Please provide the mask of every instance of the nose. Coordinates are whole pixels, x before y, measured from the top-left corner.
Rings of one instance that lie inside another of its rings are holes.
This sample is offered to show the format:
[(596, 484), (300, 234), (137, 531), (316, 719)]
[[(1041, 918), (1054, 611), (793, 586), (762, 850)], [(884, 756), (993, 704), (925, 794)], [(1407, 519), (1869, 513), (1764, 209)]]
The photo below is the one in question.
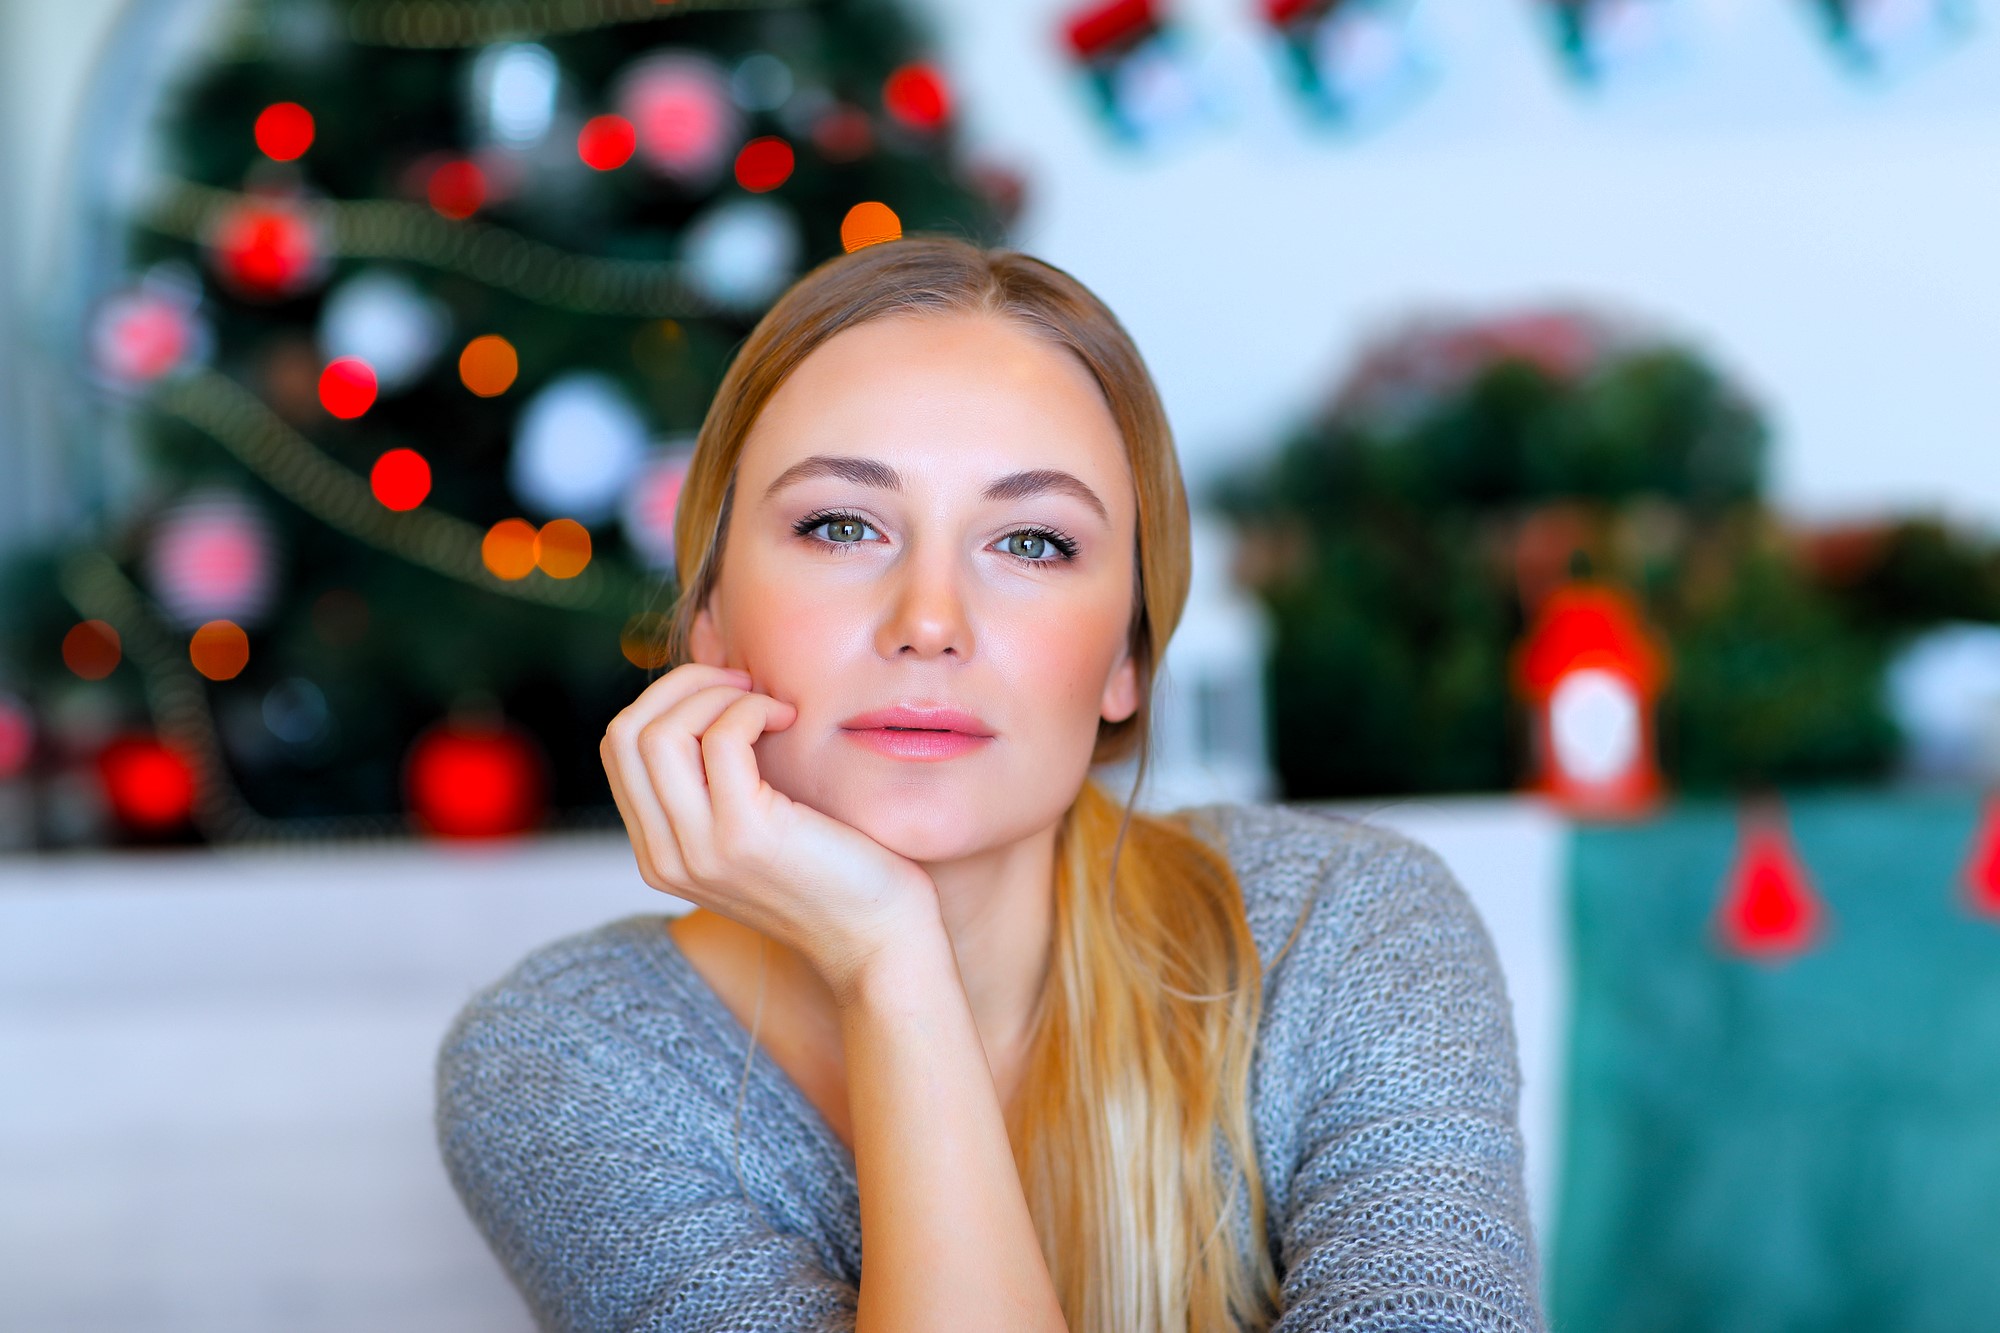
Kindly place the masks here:
[(913, 547), (890, 576), (889, 602), (877, 633), (877, 650), (884, 658), (965, 660), (972, 650), (972, 631), (961, 581), (963, 574), (949, 549), (940, 543), (927, 551)]

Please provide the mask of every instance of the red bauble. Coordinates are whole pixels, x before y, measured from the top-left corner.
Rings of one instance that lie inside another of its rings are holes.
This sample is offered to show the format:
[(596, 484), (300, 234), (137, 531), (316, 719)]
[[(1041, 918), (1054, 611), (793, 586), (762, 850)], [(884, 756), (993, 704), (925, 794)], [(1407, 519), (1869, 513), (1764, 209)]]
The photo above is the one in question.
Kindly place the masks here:
[(592, 118), (583, 126), (578, 139), (579, 156), (592, 170), (611, 171), (623, 166), (631, 159), (637, 147), (637, 132), (633, 124), (622, 116), (607, 114)]
[(941, 74), (931, 65), (913, 62), (892, 72), (884, 84), (883, 103), (890, 115), (903, 124), (918, 130), (933, 131), (941, 127), (950, 116), (951, 100), (947, 86)]
[(521, 730), (504, 724), (487, 726), (446, 721), (432, 727), (416, 739), (406, 759), (403, 776), (405, 800), (418, 826), (436, 836), (454, 838), (500, 837), (524, 832), (542, 821), (547, 784), (546, 761), (536, 741)]
[(322, 372), (318, 387), (320, 402), (328, 413), (343, 420), (352, 420), (364, 415), (377, 399), (378, 381), (373, 367), (360, 357), (344, 356), (332, 360)]
[(211, 263), (223, 284), (239, 295), (256, 300), (275, 300), (297, 295), (313, 286), (323, 274), (326, 258), (320, 236), (310, 219), (298, 208), (280, 200), (249, 198), (229, 207), (216, 221), (208, 237)]
[(178, 827), (190, 817), (197, 788), (193, 762), (181, 751), (151, 736), (127, 736), (112, 742), (98, 756), (98, 770), (109, 805), (117, 819), (131, 830), (158, 832)]
[(431, 471), (426, 459), (414, 449), (400, 447), (386, 451), (379, 457), (371, 470), (370, 479), (371, 491), (380, 503), (393, 511), (402, 512), (413, 509), (423, 503), (431, 487)]

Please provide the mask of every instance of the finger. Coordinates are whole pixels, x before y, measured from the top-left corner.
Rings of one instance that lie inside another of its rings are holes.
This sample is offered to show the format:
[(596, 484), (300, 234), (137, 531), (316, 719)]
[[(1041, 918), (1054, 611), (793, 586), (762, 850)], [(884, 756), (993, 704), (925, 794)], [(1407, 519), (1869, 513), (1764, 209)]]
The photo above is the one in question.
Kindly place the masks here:
[[(649, 729), (692, 695), (676, 698), (671, 692), (658, 690), (669, 678), (662, 678), (608, 725), (601, 749), (614, 794), (631, 835), (643, 871), (649, 863), (658, 877), (685, 884), (687, 870), (666, 808), (660, 799), (644, 739)], [(705, 688), (723, 691), (717, 709), (741, 691), (736, 682), (747, 678), (742, 674), (692, 663), (670, 674), (677, 689), (698, 694)], [(681, 747), (697, 770), (692, 743), (684, 740)]]
[(663, 810), (683, 866), (698, 875), (713, 866), (713, 814), (699, 738), (745, 692), (733, 685), (719, 684), (696, 691), (642, 730), (640, 748), (653, 797)]
[(724, 668), (688, 662), (649, 684), (614, 720), (613, 725), (636, 731), (701, 689), (720, 684), (729, 684), (743, 690), (751, 687), (750, 673), (732, 668)]
[(752, 745), (764, 732), (784, 730), (797, 719), (796, 707), (764, 694), (746, 693), (730, 703), (701, 734), (701, 758), (707, 773), (714, 822), (726, 826), (737, 826), (749, 812), (750, 804), (763, 785)]

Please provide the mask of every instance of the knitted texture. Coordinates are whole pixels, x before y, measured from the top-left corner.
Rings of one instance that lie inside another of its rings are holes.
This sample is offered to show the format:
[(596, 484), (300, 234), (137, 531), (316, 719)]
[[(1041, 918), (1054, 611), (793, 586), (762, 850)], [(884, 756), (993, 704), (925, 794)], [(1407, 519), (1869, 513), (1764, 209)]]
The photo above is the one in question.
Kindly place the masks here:
[[(679, 951), (659, 914), (632, 916), (543, 946), (469, 1001), (444, 1038), (437, 1065), (437, 1135), (447, 1170), (465, 1206), (544, 1329), (769, 1333), (854, 1328), (861, 1264), (858, 1189), (851, 1152)], [(1195, 816), (1233, 863), (1267, 976), (1252, 1079), (1252, 1118), (1283, 1302), (1272, 1333), (1533, 1333), (1542, 1329), (1535, 1244), (1527, 1220), (1517, 1116), (1519, 1073), (1508, 999), (1490, 937), (1461, 889), (1435, 853), (1396, 833), (1327, 813), (1285, 806), (1204, 806)], [(1271, 963), (1302, 915), (1291, 949)]]

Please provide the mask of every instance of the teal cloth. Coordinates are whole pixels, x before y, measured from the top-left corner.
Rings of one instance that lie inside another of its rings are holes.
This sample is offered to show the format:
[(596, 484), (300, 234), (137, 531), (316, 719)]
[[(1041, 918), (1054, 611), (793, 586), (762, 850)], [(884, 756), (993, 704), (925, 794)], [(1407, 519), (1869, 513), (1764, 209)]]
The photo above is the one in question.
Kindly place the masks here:
[(1970, 911), (1962, 882), (1980, 804), (1970, 793), (1826, 792), (1786, 800), (1793, 837), (1827, 911), (1817, 947), (1783, 962), (1729, 955), (1713, 926), (1738, 839), (1737, 807), (1720, 802), (1684, 804), (1642, 824), (1581, 826), (1573, 835), (1569, 873), (1574, 989), (1564, 1167), (1550, 1277), (1550, 1326), (1558, 1333), (1947, 1333), (2000, 1328), (2000, 921)]

